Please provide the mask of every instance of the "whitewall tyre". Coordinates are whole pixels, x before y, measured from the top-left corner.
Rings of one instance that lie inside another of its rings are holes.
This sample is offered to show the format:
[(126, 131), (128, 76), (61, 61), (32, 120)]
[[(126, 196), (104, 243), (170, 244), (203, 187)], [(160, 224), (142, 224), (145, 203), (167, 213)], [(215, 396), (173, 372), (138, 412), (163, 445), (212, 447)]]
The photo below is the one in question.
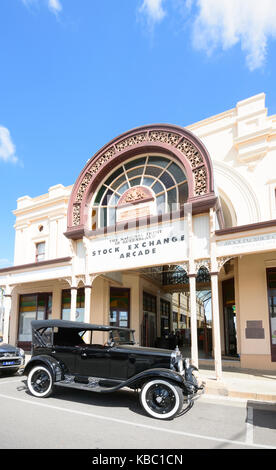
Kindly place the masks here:
[(40, 365), (32, 368), (28, 375), (27, 382), (28, 389), (32, 395), (37, 396), (35, 397), (45, 398), (51, 395), (53, 390), (53, 380), (52, 375), (48, 368), (44, 366)]
[(177, 415), (182, 410), (184, 399), (182, 389), (172, 382), (160, 379), (154, 379), (144, 384), (140, 393), (140, 402), (145, 411), (152, 417), (160, 419), (171, 419)]

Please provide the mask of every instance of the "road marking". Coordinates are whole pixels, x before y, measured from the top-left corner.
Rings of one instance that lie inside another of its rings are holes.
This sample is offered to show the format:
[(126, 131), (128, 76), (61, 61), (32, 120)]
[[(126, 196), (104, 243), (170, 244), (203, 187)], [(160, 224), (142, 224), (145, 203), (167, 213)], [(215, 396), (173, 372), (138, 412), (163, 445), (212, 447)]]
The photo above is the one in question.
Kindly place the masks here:
[(154, 426), (138, 423), (133, 422), (116, 418), (108, 417), (91, 413), (60, 407), (43, 403), (39, 403), (33, 400), (32, 401), (15, 397), (8, 396), (0, 393), (0, 397), (35, 406), (38, 406), (46, 408), (60, 411), (73, 414), (80, 415), (88, 417), (105, 421), (109, 421), (150, 430), (172, 434), (192, 438), (201, 439), (205, 440), (210, 441), (220, 442), (226, 444), (231, 444), (241, 446), (246, 446), (258, 448), (275, 449), (276, 447), (272, 446), (250, 443), (213, 437), (197, 434), (180, 431)]

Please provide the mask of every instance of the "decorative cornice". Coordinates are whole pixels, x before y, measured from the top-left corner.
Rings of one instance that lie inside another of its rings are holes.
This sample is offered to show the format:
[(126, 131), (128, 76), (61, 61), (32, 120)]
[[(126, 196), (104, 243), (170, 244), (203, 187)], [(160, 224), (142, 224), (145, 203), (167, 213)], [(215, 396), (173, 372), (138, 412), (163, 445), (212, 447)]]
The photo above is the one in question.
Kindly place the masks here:
[(225, 235), (242, 232), (246, 231), (250, 231), (267, 228), (276, 226), (276, 218), (271, 220), (243, 225), (233, 227), (224, 229), (218, 230), (215, 231), (215, 235), (220, 236)]
[(63, 264), (68, 263), (73, 259), (70, 257), (66, 257), (62, 258), (58, 258), (32, 263), (14, 266), (10, 266), (10, 267), (0, 269), (0, 274), (5, 273), (22, 270), (28, 270), (32, 268), (38, 268), (46, 266), (50, 266), (54, 264)]

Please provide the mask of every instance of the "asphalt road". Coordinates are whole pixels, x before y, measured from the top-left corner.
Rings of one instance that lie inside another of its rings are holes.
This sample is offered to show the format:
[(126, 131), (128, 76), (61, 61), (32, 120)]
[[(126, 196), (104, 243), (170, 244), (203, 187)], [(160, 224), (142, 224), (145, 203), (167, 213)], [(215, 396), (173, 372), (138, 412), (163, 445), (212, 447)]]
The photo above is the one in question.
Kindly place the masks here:
[(276, 404), (251, 402), (217, 397), (202, 396), (189, 411), (171, 421), (162, 421), (146, 416), (139, 404), (138, 394), (125, 389), (112, 394), (104, 394), (59, 388), (54, 396), (44, 399), (35, 398), (29, 394), (26, 388), (26, 376), (0, 376), (0, 449), (7, 449), (259, 449), (276, 448)]

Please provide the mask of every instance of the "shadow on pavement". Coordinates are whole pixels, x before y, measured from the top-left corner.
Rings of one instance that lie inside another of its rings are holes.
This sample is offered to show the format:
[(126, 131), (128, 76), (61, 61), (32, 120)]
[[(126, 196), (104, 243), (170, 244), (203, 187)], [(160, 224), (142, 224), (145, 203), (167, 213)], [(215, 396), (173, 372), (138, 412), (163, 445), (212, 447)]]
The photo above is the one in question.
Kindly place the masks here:
[[(119, 408), (127, 408), (131, 411), (139, 415), (149, 418), (149, 420), (156, 419), (149, 416), (143, 409), (140, 404), (139, 397), (139, 393), (137, 392), (126, 389), (122, 389), (112, 393), (99, 393), (60, 387), (56, 387), (53, 394), (49, 398), (54, 398), (63, 401), (90, 406), (90, 405), (102, 407)], [(22, 385), (16, 388), (18, 392), (25, 392), (28, 396), (33, 397), (27, 388), (27, 380), (22, 379)], [(184, 404), (183, 408), (180, 414), (173, 419), (177, 419), (187, 413), (193, 407), (193, 401), (189, 404)], [(161, 421), (170, 421), (169, 419)], [(46, 398), (40, 400), (46, 400)], [(158, 418), (157, 421), (160, 421)]]

